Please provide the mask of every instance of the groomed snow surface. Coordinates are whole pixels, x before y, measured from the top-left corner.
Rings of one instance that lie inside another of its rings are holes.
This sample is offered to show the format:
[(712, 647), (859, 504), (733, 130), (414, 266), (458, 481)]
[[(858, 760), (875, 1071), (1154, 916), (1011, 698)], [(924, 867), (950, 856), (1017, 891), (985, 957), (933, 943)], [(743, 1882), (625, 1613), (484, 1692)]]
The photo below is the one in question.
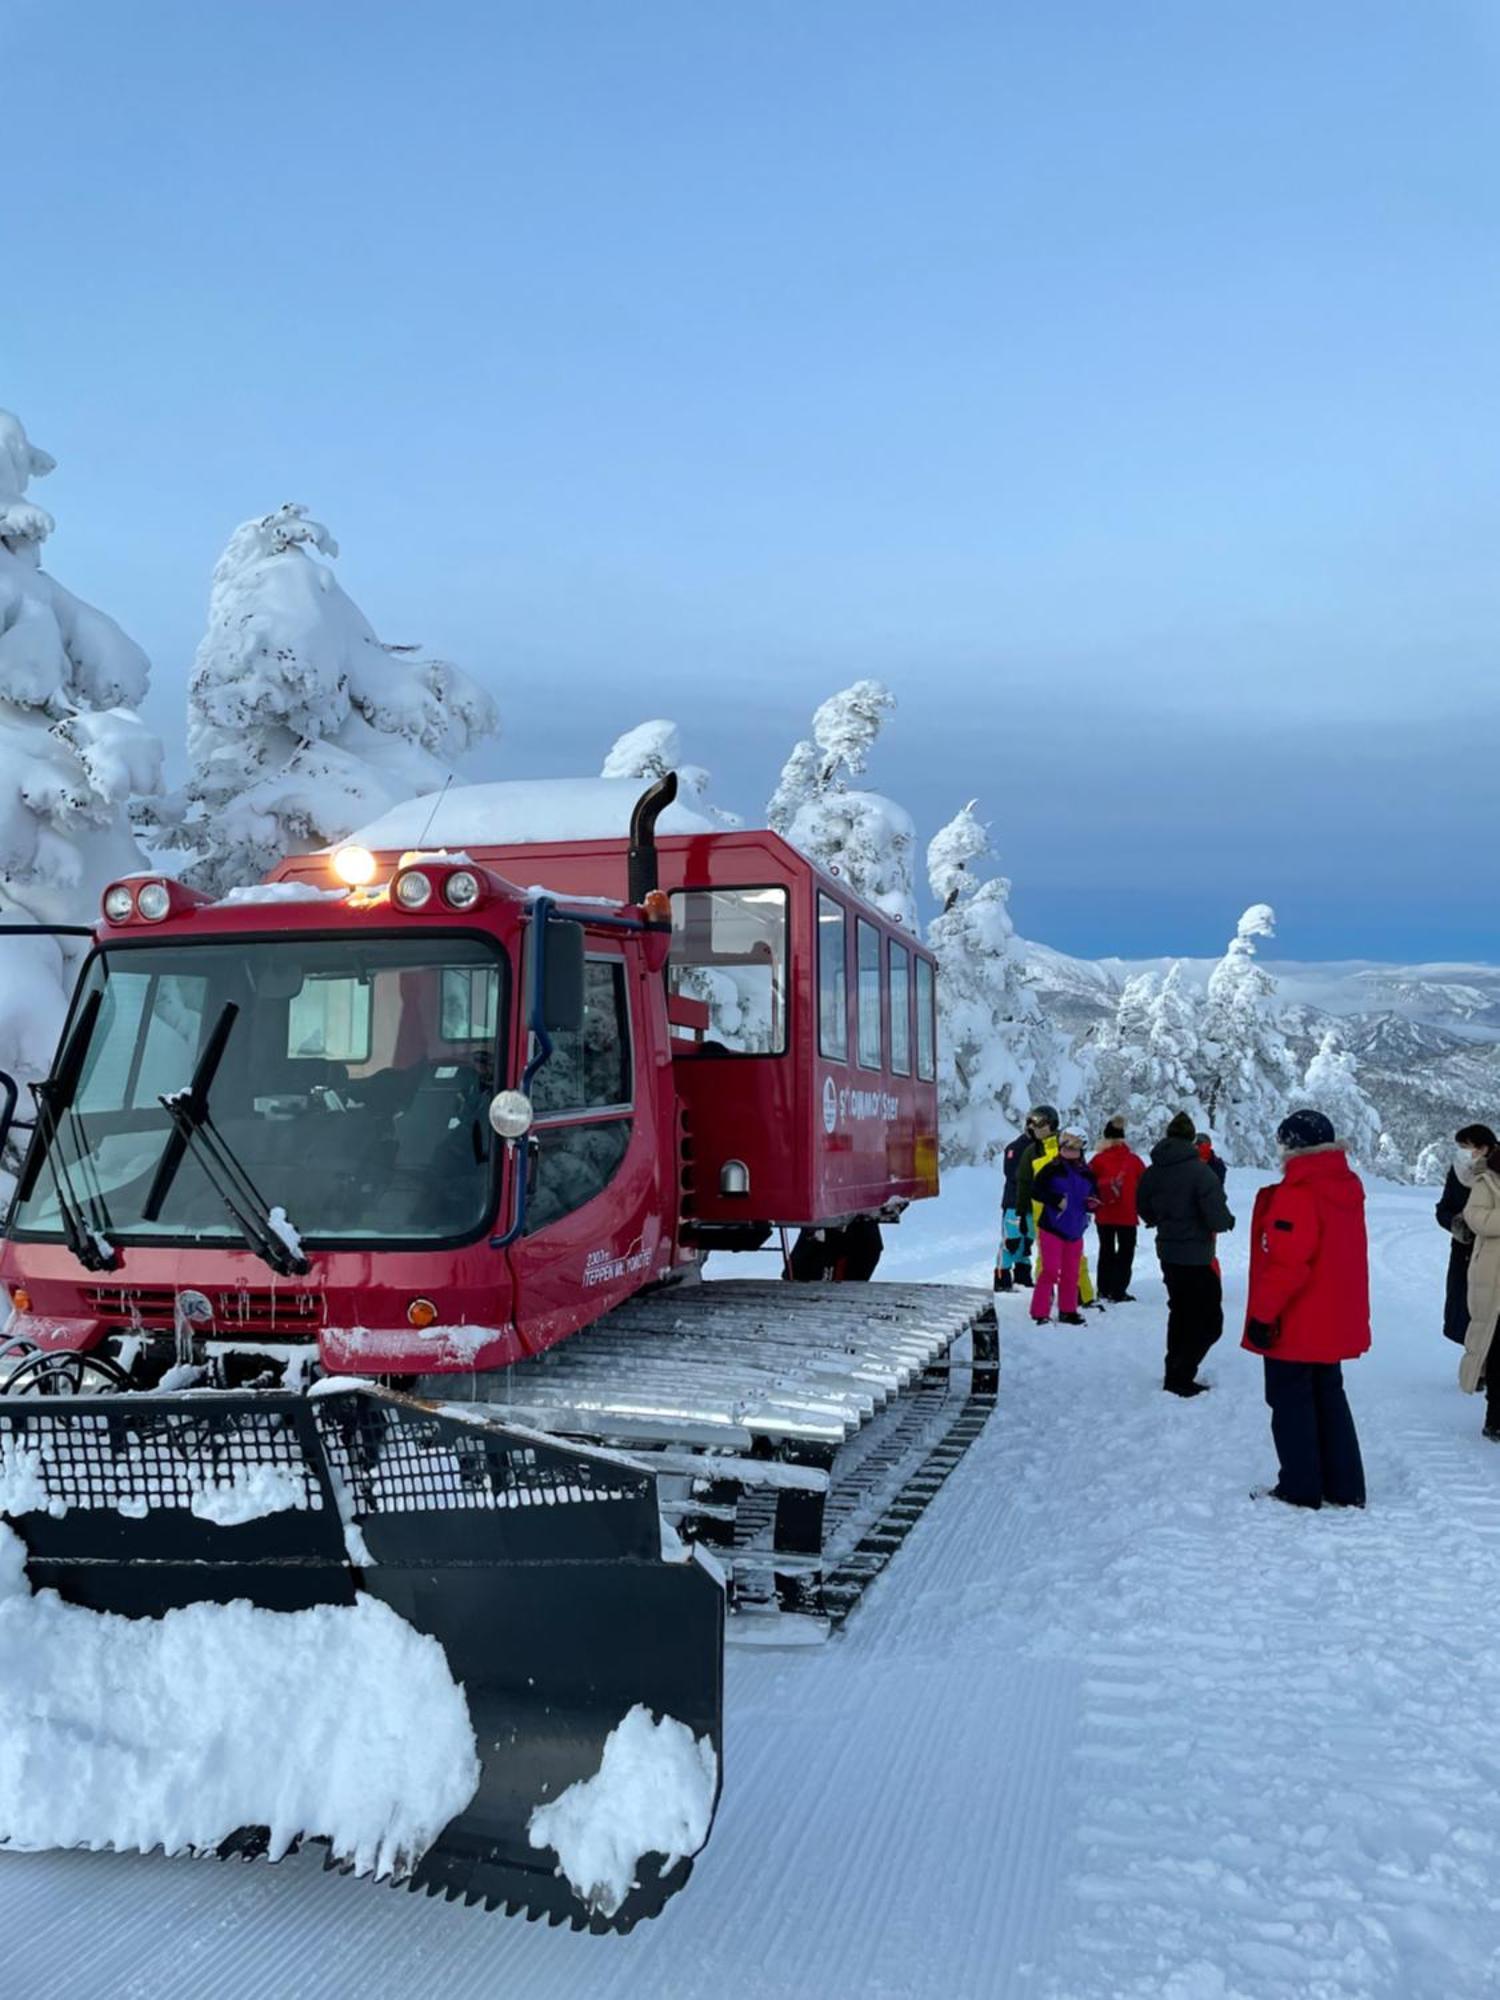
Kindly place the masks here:
[[(37, 2000), (60, 1996), (403, 1996), (440, 1989), (448, 2000), (524, 1992), (528, 2000), (770, 2000), (772, 1996), (1019, 1996), (1058, 2000), (1472, 2000), (1500, 1993), (1500, 1762), (1491, 1715), (1500, 1637), (1500, 1448), (1480, 1440), (1481, 1405), (1455, 1387), (1457, 1353), (1438, 1333), (1445, 1250), (1426, 1191), (1380, 1188), (1371, 1198), (1376, 1349), (1347, 1373), (1370, 1476), (1369, 1512), (1297, 1516), (1246, 1495), (1274, 1473), (1257, 1361), (1226, 1340), (1205, 1368), (1217, 1392), (1184, 1404), (1159, 1392), (1161, 1289), (1147, 1258), (1134, 1305), (1073, 1328), (1030, 1329), (1021, 1300), (1003, 1301), (1005, 1363), (999, 1411), (840, 1639), (817, 1651), (729, 1653), (723, 1802), (691, 1883), (660, 1917), (622, 1940), (551, 1931), (321, 1873), (316, 1856), (253, 1867), (70, 1853), (0, 1855), (7, 1988)], [(893, 1232), (890, 1276), (987, 1280), (995, 1181), (969, 1172)], [(270, 1741), (282, 1743), (298, 1695), (254, 1668), (245, 1683)], [(1231, 1307), (1243, 1297), (1243, 1235), (1226, 1245)], [(1255, 1177), (1232, 1176), (1232, 1205), (1247, 1217)]]

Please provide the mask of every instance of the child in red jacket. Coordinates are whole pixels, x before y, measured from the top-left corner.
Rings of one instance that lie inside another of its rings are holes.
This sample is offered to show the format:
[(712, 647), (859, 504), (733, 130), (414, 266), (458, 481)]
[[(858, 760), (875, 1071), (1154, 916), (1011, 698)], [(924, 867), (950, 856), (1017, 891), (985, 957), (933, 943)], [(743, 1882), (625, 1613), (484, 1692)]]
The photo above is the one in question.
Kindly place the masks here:
[(1089, 1163), (1098, 1187), (1099, 1205), (1095, 1215), (1099, 1244), (1097, 1277), (1099, 1298), (1110, 1303), (1132, 1302), (1129, 1286), (1132, 1278), (1139, 1220), (1135, 1193), (1146, 1164), (1127, 1144), (1124, 1120), (1114, 1116), (1105, 1126), (1103, 1147)]
[(1277, 1485), (1254, 1494), (1306, 1508), (1365, 1505), (1365, 1481), (1357, 1435), (1342, 1382), (1341, 1363), (1365, 1353), (1370, 1344), (1369, 1278), (1363, 1190), (1326, 1116), (1307, 1109), (1286, 1119), (1276, 1133), (1285, 1161), (1282, 1180), (1257, 1195), (1251, 1234), (1248, 1314), (1243, 1345), (1264, 1354), (1265, 1392), (1280, 1469)]

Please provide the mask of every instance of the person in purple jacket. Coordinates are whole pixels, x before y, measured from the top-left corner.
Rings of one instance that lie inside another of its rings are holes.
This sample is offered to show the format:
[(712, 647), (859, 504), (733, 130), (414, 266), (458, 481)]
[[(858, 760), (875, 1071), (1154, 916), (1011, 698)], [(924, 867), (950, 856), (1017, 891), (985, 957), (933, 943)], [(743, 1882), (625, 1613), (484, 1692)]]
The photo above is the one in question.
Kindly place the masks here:
[(1097, 1183), (1084, 1158), (1085, 1141), (1077, 1132), (1064, 1131), (1059, 1138), (1057, 1155), (1034, 1174), (1033, 1198), (1042, 1204), (1037, 1237), (1041, 1268), (1031, 1303), (1031, 1316), (1036, 1323), (1047, 1323), (1056, 1292), (1060, 1323), (1079, 1326), (1085, 1323), (1079, 1308), (1079, 1277), (1085, 1233), (1098, 1202)]

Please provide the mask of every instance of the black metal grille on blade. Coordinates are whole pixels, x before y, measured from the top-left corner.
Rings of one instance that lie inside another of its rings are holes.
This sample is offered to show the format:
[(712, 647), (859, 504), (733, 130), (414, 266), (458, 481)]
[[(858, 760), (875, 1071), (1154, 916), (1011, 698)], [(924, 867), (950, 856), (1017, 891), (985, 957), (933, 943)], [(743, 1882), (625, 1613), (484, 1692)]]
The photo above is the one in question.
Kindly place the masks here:
[(166, 1508), (184, 1508), (211, 1518), (217, 1502), (239, 1488), (247, 1496), (256, 1489), (277, 1507), (322, 1508), (324, 1493), (293, 1416), (285, 1410), (246, 1407), (240, 1398), (230, 1410), (211, 1404), (154, 1408), (146, 1398), (121, 1399), (117, 1406), (91, 1402), (87, 1410), (69, 1406), (67, 1399), (38, 1399), (0, 1410), (0, 1488), (10, 1513), (108, 1508), (128, 1517)]
[(582, 1502), (641, 1497), (650, 1481), (621, 1467), (519, 1442), (497, 1431), (361, 1396), (326, 1396), (314, 1399), (320, 1436), (333, 1476), (346, 1484), (360, 1516), (433, 1510), (486, 1510), (545, 1507)]

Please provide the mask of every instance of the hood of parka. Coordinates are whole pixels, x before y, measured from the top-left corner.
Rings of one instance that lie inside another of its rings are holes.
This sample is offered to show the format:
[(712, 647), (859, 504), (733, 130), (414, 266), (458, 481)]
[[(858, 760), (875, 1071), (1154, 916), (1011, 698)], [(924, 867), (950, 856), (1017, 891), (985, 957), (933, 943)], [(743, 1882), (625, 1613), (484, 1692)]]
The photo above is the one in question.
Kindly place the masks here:
[(1190, 1162), (1204, 1164), (1194, 1141), (1177, 1138), (1164, 1138), (1152, 1148), (1151, 1157), (1152, 1165), (1165, 1166)]
[(1300, 1151), (1289, 1156), (1285, 1163), (1283, 1179), (1290, 1184), (1315, 1186), (1320, 1196), (1338, 1205), (1357, 1206), (1364, 1200), (1364, 1187), (1349, 1165), (1346, 1152), (1340, 1145), (1327, 1145)]

